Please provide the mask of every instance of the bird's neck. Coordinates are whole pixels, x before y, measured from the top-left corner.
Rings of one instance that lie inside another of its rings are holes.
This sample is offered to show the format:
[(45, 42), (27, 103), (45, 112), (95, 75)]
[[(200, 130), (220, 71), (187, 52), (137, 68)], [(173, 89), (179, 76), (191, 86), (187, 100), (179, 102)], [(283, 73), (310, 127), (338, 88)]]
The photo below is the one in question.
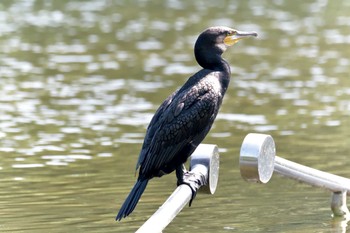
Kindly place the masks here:
[(221, 57), (220, 57), (221, 59), (221, 64), (220, 62), (221, 66), (220, 64), (220, 70), (228, 74), (229, 76), (231, 73), (230, 66), (228, 62), (224, 59)]
[(222, 67), (221, 72), (223, 72), (223, 75), (220, 76), (220, 82), (222, 85), (223, 90), (223, 94), (225, 93), (228, 87), (230, 80), (231, 73), (229, 64), (222, 58), (221, 57), (222, 61)]
[(222, 52), (216, 51), (210, 51), (202, 49), (196, 49), (195, 52), (195, 56), (197, 61), (199, 65), (205, 69), (224, 72), (230, 75), (230, 67), (228, 63), (221, 57)]

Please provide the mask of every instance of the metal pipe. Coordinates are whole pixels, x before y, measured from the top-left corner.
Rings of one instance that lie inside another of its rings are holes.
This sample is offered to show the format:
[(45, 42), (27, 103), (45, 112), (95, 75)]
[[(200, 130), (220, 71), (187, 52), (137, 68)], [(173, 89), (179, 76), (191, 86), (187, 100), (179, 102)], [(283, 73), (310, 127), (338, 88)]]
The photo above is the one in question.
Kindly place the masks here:
[(308, 184), (326, 189), (333, 192), (339, 192), (346, 191), (348, 196), (350, 195), (350, 179), (349, 179), (329, 173), (325, 172), (312, 168), (290, 161), (277, 156), (275, 156), (274, 171), (286, 177), (294, 179), (298, 181), (301, 181)]
[(186, 181), (189, 185), (185, 184), (179, 185), (171, 195), (157, 211), (135, 232), (138, 233), (147, 233), (151, 232), (156, 233), (160, 233), (177, 215), (190, 201), (193, 195), (191, 187), (197, 192), (199, 188), (203, 186), (202, 190), (206, 193), (211, 194), (215, 192), (217, 186), (219, 169), (219, 157), (217, 145), (204, 144), (200, 144), (191, 156), (189, 177)]
[(138, 233), (150, 233), (148, 232), (160, 233), (176, 216), (185, 206), (190, 200), (192, 195), (192, 189), (187, 185), (180, 185), (171, 195), (157, 211), (135, 232)]
[(341, 216), (346, 218), (350, 218), (350, 214), (346, 204), (346, 195), (350, 196), (350, 179), (339, 176), (302, 165), (276, 156), (276, 152), (274, 140), (270, 135), (263, 134), (250, 133), (245, 138), (242, 144), (240, 154), (240, 167), (241, 175), (246, 181), (261, 183), (267, 183), (270, 179), (274, 171), (285, 177), (329, 190), (332, 192), (331, 204), (331, 208), (333, 212), (333, 216)]

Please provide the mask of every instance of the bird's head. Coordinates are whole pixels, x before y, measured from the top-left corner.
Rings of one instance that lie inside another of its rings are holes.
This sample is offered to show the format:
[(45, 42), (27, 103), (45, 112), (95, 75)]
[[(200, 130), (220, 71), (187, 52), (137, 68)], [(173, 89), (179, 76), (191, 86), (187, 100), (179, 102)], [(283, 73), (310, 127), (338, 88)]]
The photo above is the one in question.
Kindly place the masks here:
[(228, 27), (222, 26), (214, 26), (216, 27), (212, 27), (208, 28), (200, 34), (197, 40), (195, 47), (201, 44), (206, 46), (213, 47), (220, 47), (223, 53), (225, 51), (227, 47), (231, 46), (238, 42), (239, 40), (250, 37), (257, 37), (258, 34), (255, 32), (251, 32), (239, 31)]
[(202, 67), (210, 66), (210, 63), (217, 61), (212, 58), (218, 55), (220, 56), (228, 47), (233, 45), (242, 39), (250, 37), (257, 37), (257, 32), (249, 32), (239, 31), (228, 27), (222, 26), (216, 26), (208, 28), (201, 33), (198, 38), (195, 44), (195, 55), (198, 62)]

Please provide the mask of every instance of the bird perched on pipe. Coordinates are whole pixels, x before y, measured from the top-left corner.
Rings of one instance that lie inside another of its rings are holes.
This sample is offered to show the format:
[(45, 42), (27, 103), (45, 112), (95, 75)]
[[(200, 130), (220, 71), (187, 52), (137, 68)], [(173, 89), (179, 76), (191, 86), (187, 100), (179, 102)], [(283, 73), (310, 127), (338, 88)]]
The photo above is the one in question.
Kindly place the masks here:
[(236, 43), (241, 39), (253, 36), (257, 37), (257, 32), (244, 32), (222, 26), (218, 26), (208, 28), (200, 34), (195, 44), (194, 51), (196, 60), (202, 69), (189, 78), (184, 85), (169, 96), (160, 106), (153, 117), (148, 127), (141, 151), (135, 168), (140, 170), (136, 183), (122, 206), (115, 220), (120, 220), (128, 216), (135, 208), (150, 179), (168, 174), (176, 170), (178, 184), (186, 184), (190, 186), (193, 191), (192, 200), (196, 192), (187, 181), (186, 183), (186, 177), (189, 173), (184, 169), (184, 164), (196, 148), (202, 141), (209, 131), (216, 117), (229, 84), (231, 71), (228, 62), (224, 60), (221, 56), (226, 49)]

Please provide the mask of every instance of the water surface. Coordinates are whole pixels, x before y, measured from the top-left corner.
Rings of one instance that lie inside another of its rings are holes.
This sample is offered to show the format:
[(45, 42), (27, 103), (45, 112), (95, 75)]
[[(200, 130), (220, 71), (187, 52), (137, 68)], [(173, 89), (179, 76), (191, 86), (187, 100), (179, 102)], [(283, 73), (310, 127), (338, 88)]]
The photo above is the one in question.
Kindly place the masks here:
[(174, 175), (152, 180), (133, 214), (118, 224), (114, 219), (115, 215), (135, 181), (134, 168), (148, 122), (159, 105), (169, 94), (183, 84), (190, 75), (200, 69), (193, 57), (193, 45), (198, 34), (208, 26), (223, 25), (243, 30), (256, 30), (259, 34), (259, 38), (241, 41), (223, 55), (232, 66), (232, 80), (219, 115), (205, 143), (217, 144), (220, 148), (221, 162), (219, 186), (214, 196), (198, 195), (191, 208), (185, 208), (164, 232), (342, 232), (341, 222), (332, 219), (329, 201), (330, 193), (276, 176), (266, 185), (249, 184), (240, 178), (238, 162), (239, 149), (245, 135), (251, 132), (265, 133), (273, 136), (276, 142), (278, 155), (297, 162), (350, 178), (348, 158), (350, 116), (350, 46), (350, 3), (324, 0), (306, 1), (176, 1), (37, 1), (1, 1), (0, 6), (0, 156), (0, 232), (134, 232), (163, 202), (175, 188), (176, 181)]

